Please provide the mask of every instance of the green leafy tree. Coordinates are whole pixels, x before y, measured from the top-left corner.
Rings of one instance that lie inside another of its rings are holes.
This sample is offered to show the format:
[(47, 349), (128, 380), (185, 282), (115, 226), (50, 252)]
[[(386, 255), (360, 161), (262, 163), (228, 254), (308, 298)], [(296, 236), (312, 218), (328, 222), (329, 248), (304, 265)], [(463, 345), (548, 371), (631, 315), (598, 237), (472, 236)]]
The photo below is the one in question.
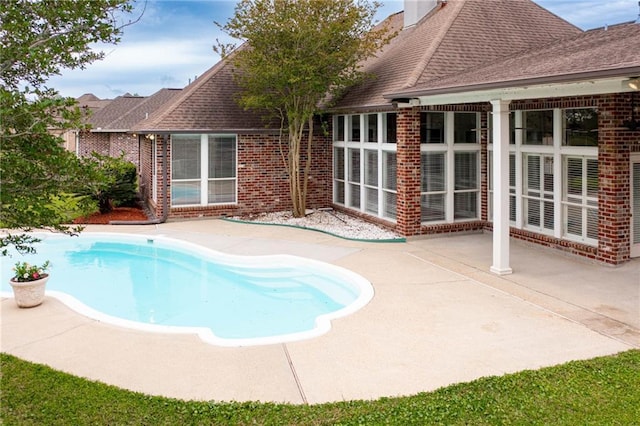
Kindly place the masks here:
[(35, 228), (48, 229), (73, 234), (81, 229), (62, 224), (69, 218), (55, 202), (58, 196), (75, 192), (82, 180), (82, 166), (74, 154), (64, 150), (60, 138), (52, 134), (52, 129), (59, 131), (82, 128), (82, 112), (77, 106), (74, 99), (61, 97), (55, 90), (46, 86), (47, 80), (65, 69), (84, 68), (87, 64), (102, 58), (104, 53), (90, 49), (93, 43), (117, 43), (120, 39), (122, 28), (132, 22), (122, 23), (122, 18), (132, 11), (126, 0), (2, 0), (0, 7), (0, 227), (12, 231), (0, 237), (1, 254), (6, 255), (8, 246), (13, 245), (20, 251), (33, 251), (32, 244), (38, 240), (24, 233)]
[(364, 77), (361, 67), (363, 61), (373, 55), (394, 36), (386, 25), (374, 26), (373, 18), (380, 3), (367, 1), (339, 0), (241, 0), (236, 6), (234, 16), (224, 25), (217, 25), (232, 38), (246, 42), (240, 47), (219, 43), (214, 49), (234, 65), (238, 82), (243, 90), (239, 102), (241, 106), (268, 112), (270, 116), (280, 118), (282, 134), (287, 134), (288, 148), (282, 152), (289, 179), (293, 213), (297, 217), (305, 216), (308, 178), (312, 162), (311, 151), (313, 140), (313, 118), (328, 105), (328, 100), (337, 98), (344, 90)]

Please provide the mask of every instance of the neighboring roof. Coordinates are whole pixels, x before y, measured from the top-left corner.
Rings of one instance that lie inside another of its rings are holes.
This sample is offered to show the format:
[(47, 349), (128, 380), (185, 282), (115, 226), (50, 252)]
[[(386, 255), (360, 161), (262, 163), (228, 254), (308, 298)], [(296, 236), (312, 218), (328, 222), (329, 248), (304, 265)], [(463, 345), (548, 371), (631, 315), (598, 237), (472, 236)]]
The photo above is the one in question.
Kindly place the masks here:
[(113, 100), (109, 99), (100, 99), (93, 94), (89, 93), (83, 95), (76, 99), (78, 103), (79, 107), (88, 109), (93, 112), (95, 112), (101, 109), (107, 105)]
[(510, 88), (519, 85), (572, 82), (589, 79), (618, 77), (627, 78), (640, 75), (640, 24), (626, 23), (588, 31), (572, 38), (551, 43), (510, 57), (471, 71), (428, 82), (410, 89), (388, 94), (389, 98), (401, 98), (429, 94), (453, 93), (472, 90)]
[[(336, 109), (344, 109), (381, 106), (391, 104), (383, 95), (412, 88), (441, 77), (457, 74), (484, 63), (490, 63), (500, 58), (555, 40), (571, 37), (580, 34), (581, 30), (529, 0), (450, 0), (441, 3), (414, 26), (403, 29), (377, 56), (364, 63), (363, 70), (374, 76), (349, 90), (336, 105)], [(401, 28), (403, 21), (403, 12), (388, 17), (393, 28)]]
[(127, 95), (120, 96), (111, 101), (107, 106), (96, 112), (90, 117), (88, 121), (91, 125), (94, 132), (125, 132), (129, 130), (137, 123), (145, 119), (154, 112), (181, 92), (181, 89), (171, 89), (165, 88), (160, 90), (151, 96), (147, 97)]
[(265, 131), (265, 123), (260, 114), (253, 111), (246, 111), (239, 106), (236, 99), (241, 90), (233, 77), (233, 67), (228, 60), (221, 60), (193, 82), (183, 89), (182, 93), (159, 109), (146, 120), (140, 121), (132, 130), (140, 133), (159, 132), (231, 132), (236, 133), (240, 131)]

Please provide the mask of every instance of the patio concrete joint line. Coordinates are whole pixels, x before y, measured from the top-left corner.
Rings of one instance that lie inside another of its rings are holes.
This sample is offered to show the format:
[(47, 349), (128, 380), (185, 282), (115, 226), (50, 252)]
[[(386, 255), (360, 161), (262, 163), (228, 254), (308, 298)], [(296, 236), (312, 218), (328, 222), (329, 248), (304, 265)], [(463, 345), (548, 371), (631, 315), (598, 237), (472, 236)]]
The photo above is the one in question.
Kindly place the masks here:
[(303, 403), (303, 404), (308, 405), (308, 401), (305, 394), (301, 383), (298, 376), (294, 365), (290, 355), (286, 344), (281, 344), (286, 357), (298, 390)]

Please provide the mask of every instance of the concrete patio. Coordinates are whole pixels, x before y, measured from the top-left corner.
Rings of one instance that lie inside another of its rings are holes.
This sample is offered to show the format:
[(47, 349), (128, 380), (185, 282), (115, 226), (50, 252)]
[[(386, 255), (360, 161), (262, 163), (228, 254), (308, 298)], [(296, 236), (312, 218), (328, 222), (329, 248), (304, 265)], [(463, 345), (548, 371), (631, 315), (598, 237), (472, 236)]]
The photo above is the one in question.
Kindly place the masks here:
[(202, 342), (195, 336), (146, 333), (101, 323), (78, 314), (50, 296), (38, 309), (18, 309), (11, 298), (2, 299), (1, 328), (1, 351), (83, 377), (141, 392), (184, 399), (312, 403), (413, 394), (489, 375), (497, 375), (640, 348), (640, 258), (618, 267), (599, 265), (555, 251), (511, 240), (512, 275), (497, 276), (488, 272), (491, 261), (491, 234), (476, 234), (416, 240), (405, 243), (373, 243), (349, 241), (321, 233), (284, 227), (242, 224), (219, 220), (171, 222), (155, 226), (89, 226), (85, 232), (101, 231), (169, 236), (232, 254), (253, 255), (284, 253), (316, 259), (342, 266), (365, 276), (373, 285), (376, 294), (370, 304), (354, 314), (334, 321), (331, 330), (323, 336), (293, 343), (237, 348), (216, 347)]

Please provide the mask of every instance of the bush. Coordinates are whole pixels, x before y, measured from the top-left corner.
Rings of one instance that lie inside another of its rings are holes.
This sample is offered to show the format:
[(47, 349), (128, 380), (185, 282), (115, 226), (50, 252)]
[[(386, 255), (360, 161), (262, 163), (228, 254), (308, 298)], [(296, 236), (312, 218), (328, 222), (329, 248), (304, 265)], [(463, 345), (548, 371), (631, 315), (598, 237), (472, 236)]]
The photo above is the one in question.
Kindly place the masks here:
[(90, 195), (93, 199), (97, 201), (100, 212), (104, 214), (109, 212), (116, 206), (132, 206), (136, 204), (138, 197), (137, 172), (135, 165), (124, 158), (124, 153), (119, 157), (104, 156), (94, 152), (91, 156), (83, 159), (86, 174), (89, 178), (88, 183), (78, 191), (84, 195)]

